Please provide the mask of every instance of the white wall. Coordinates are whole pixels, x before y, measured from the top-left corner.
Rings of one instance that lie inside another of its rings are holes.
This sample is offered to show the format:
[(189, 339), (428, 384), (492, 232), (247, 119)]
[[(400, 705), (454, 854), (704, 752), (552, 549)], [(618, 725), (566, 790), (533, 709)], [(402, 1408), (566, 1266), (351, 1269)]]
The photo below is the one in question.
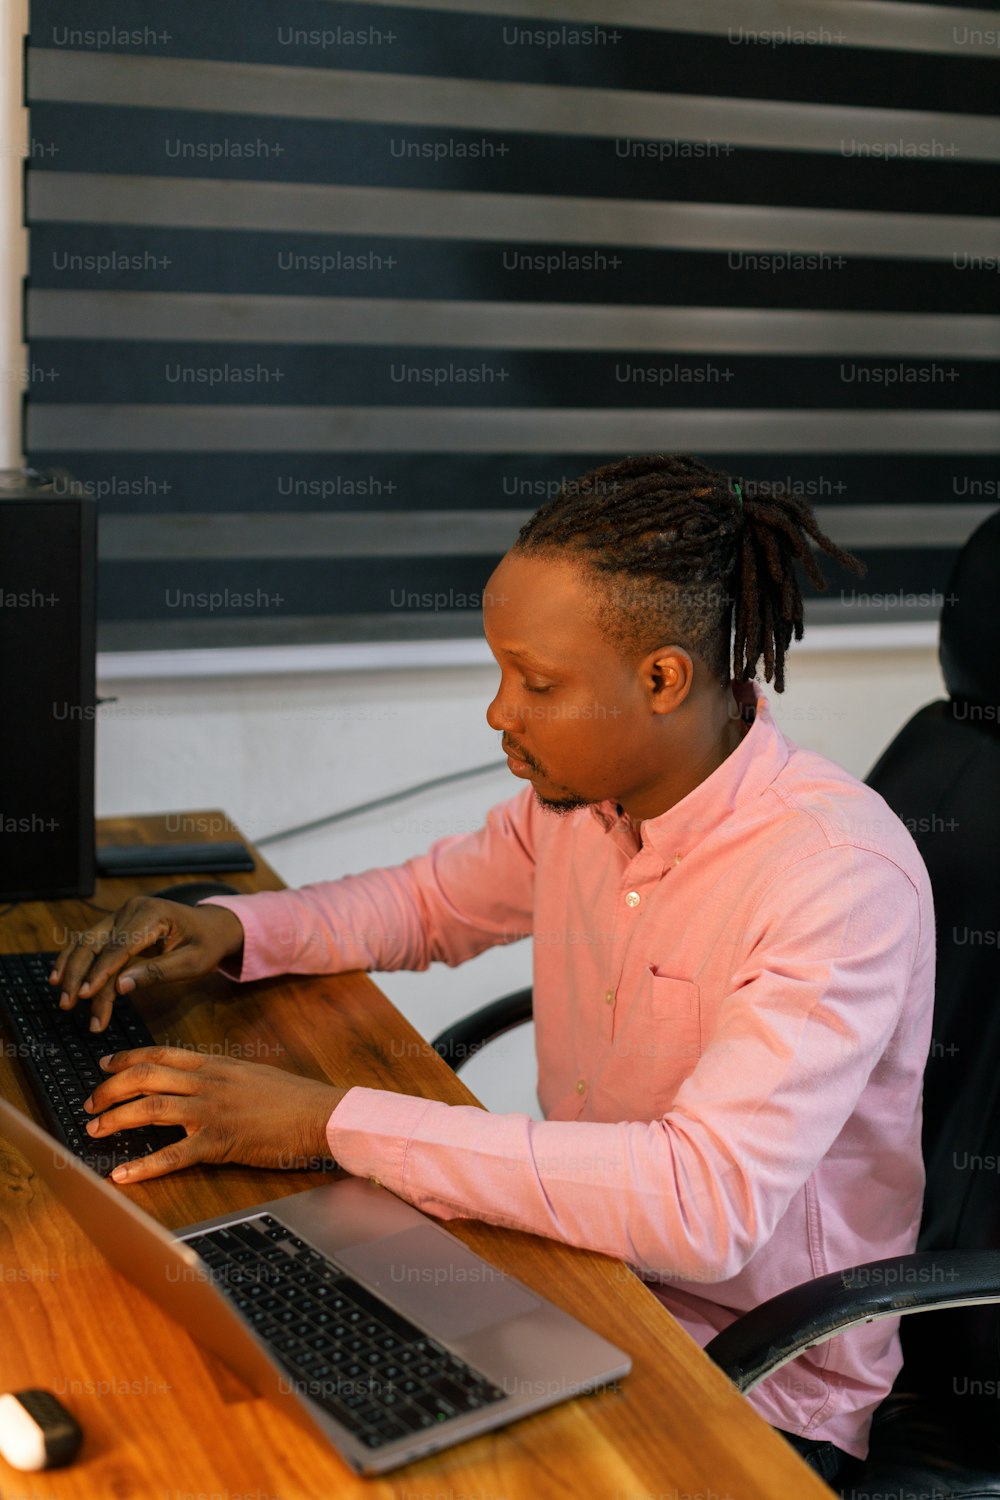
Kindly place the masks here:
[[(399, 862), (426, 849), (435, 838), (480, 827), (486, 809), (524, 786), (511, 776), (483, 714), (497, 686), (497, 669), (485, 667), (382, 669), (200, 679), (116, 680), (114, 659), (106, 659), (99, 694), (118, 697), (98, 712), (97, 815), (220, 807), (252, 839), (453, 771), (496, 761), (496, 771), (267, 848), (262, 852), (290, 886)], [(885, 650), (829, 651), (830, 629), (818, 628), (790, 648), (786, 694), (769, 693), (777, 721), (789, 739), (819, 750), (862, 778), (907, 717), (943, 691), (935, 651), (930, 645)], [(425, 973), (380, 974), (378, 983), (425, 1037), (489, 1000), (530, 982), (530, 942), (490, 950), (455, 970), (436, 963)], [(473, 1060), (464, 1075), (490, 1107), (524, 1110), (538, 1117), (529, 1030), (499, 1045), (503, 1053)]]

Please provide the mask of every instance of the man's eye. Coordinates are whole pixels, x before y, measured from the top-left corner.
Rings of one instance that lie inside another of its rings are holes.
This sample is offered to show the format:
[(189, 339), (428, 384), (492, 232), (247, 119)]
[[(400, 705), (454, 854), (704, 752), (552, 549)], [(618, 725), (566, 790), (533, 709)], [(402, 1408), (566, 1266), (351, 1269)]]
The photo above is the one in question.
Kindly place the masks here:
[(539, 687), (533, 686), (525, 682), (523, 685), (528, 692), (535, 693), (544, 693), (549, 691), (551, 687), (547, 686)]

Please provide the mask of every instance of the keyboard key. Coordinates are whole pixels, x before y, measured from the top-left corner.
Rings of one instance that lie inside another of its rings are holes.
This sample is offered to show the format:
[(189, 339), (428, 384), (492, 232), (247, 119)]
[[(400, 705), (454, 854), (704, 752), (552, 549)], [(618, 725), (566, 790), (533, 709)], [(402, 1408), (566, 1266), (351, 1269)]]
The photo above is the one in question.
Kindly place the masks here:
[(437, 1425), (435, 1418), (421, 1408), (409, 1402), (407, 1406), (399, 1408), (396, 1413), (396, 1419), (410, 1432), (421, 1430)]
[(422, 1392), (413, 1397), (413, 1401), (439, 1422), (458, 1415), (459, 1408), (453, 1405), (435, 1392)]
[(469, 1392), (448, 1377), (440, 1375), (433, 1383), (433, 1389), (442, 1399), (446, 1400), (457, 1410), (465, 1410), (468, 1404)]

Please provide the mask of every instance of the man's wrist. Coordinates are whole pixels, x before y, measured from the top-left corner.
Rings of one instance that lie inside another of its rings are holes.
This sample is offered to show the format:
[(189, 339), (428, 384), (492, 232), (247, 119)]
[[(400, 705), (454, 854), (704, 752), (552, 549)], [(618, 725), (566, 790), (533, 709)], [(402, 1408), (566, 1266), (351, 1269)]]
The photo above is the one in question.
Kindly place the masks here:
[(324, 1090), (322, 1109), (322, 1120), (317, 1119), (318, 1131), (316, 1143), (319, 1154), (333, 1157), (329, 1142), (328, 1129), (329, 1121), (337, 1106), (349, 1091), (345, 1088), (331, 1085)]

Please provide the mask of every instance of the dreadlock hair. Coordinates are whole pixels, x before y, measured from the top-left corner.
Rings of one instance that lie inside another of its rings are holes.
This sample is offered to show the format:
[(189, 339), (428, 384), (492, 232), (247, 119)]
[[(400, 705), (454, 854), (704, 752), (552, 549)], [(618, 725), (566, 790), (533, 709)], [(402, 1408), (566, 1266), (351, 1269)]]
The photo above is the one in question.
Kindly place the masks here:
[(762, 656), (765, 680), (784, 692), (784, 658), (792, 636), (803, 637), (803, 604), (793, 564), (797, 558), (817, 590), (828, 587), (810, 548), (810, 539), (843, 566), (863, 576), (867, 566), (820, 531), (809, 503), (777, 486), (738, 481), (690, 456), (634, 455), (596, 469), (562, 487), (520, 530), (511, 550), (515, 554), (552, 553), (582, 561), (599, 583), (592, 596), (592, 618), (607, 640), (626, 657), (638, 657), (669, 640), (697, 654), (721, 684), (753, 679)]

